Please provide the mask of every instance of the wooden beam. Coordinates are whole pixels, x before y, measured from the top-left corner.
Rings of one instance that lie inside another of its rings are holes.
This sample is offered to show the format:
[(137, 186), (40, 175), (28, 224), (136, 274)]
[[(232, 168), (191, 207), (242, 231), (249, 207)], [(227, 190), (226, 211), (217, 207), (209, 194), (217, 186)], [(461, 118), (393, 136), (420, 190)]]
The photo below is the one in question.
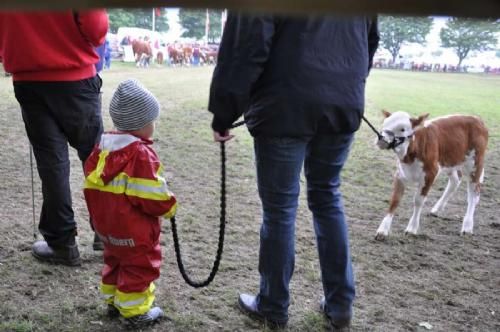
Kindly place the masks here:
[(384, 14), (426, 16), (434, 15), (471, 17), (480, 18), (500, 18), (500, 0), (494, 0), (80, 0), (0, 0), (0, 10), (29, 10), (102, 8), (165, 7), (206, 8), (221, 8), (238, 9), (250, 11), (263, 11), (290, 14), (316, 13), (359, 14)]

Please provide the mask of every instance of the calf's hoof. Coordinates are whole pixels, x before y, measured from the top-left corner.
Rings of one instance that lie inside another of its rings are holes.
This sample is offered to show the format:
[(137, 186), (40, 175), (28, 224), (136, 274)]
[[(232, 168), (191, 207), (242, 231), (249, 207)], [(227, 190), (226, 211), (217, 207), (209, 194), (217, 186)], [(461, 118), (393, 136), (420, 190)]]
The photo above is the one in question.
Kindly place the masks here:
[(386, 238), (388, 236), (382, 233), (377, 233), (375, 237), (375, 240), (380, 241), (384, 241)]
[(417, 236), (417, 231), (409, 230), (405, 230), (404, 234), (406, 235), (404, 236)]

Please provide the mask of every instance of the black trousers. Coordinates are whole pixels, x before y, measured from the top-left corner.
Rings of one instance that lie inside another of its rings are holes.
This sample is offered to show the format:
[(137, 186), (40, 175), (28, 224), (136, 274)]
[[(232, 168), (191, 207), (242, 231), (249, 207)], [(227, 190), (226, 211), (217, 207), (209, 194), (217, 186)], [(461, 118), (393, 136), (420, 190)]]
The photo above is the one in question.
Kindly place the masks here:
[(103, 130), (101, 110), (101, 97), (100, 92), (102, 81), (99, 76), (79, 81), (61, 82), (14, 82), (14, 90), (16, 98), (21, 106), (23, 119), (29, 140), (32, 145), (42, 186), (43, 202), (39, 224), (39, 230), (49, 245), (55, 247), (70, 245), (74, 243), (77, 228), (72, 207), (72, 203), (70, 183), (70, 166), (68, 144), (77, 150), (79, 158), (83, 163), (91, 152), (94, 145), (98, 141)]

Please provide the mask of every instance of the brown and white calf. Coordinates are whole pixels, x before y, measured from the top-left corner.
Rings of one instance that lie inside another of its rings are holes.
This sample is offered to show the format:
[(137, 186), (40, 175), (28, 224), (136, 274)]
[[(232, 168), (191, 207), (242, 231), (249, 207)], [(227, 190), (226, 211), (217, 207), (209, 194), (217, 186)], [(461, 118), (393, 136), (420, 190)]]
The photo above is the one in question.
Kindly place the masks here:
[(406, 184), (413, 182), (417, 184), (417, 191), (414, 197), (414, 209), (405, 232), (407, 234), (417, 234), (419, 227), (422, 208), (431, 187), (438, 174), (442, 172), (448, 175), (449, 179), (446, 189), (430, 212), (436, 215), (442, 211), (448, 201), (459, 185), (463, 176), (468, 183), (467, 192), (467, 199), (468, 203), (460, 234), (473, 233), (473, 220), (475, 208), (479, 201), (481, 184), (484, 177), (484, 160), (488, 139), (488, 131), (481, 119), (475, 116), (457, 115), (446, 116), (427, 121), (428, 113), (413, 119), (406, 112), (399, 112), (391, 113), (383, 111), (385, 118), (380, 140), (376, 144), (382, 149), (393, 149), (397, 156), (397, 169), (394, 180), (394, 188), (388, 212), (382, 221), (376, 233), (376, 239), (381, 240), (388, 236), (395, 211), (402, 197)]

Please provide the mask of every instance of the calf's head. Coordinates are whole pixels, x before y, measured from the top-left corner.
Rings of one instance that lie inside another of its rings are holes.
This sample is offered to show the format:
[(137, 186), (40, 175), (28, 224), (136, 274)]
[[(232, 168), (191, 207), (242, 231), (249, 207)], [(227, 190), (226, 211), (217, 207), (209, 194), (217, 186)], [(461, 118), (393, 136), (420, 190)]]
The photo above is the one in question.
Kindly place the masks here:
[(410, 138), (412, 137), (416, 128), (422, 124), (429, 114), (422, 115), (417, 118), (411, 118), (409, 114), (405, 112), (399, 112), (391, 113), (384, 110), (382, 112), (385, 118), (382, 125), (381, 136), (377, 142), (377, 146), (381, 149), (392, 149), (398, 152), (403, 152), (404, 155), (408, 147)]

